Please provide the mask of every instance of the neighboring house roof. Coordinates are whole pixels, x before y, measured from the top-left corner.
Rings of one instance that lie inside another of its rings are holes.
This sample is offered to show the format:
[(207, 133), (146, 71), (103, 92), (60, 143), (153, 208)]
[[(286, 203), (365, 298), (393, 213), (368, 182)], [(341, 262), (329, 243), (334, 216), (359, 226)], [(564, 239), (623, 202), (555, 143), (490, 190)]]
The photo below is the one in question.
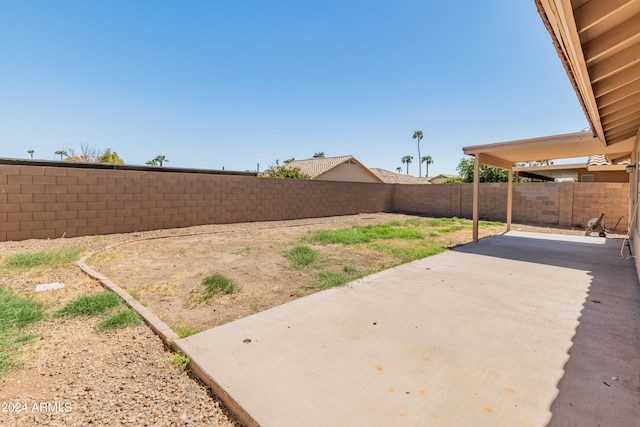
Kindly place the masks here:
[(397, 173), (389, 171), (384, 169), (378, 168), (370, 168), (370, 171), (378, 177), (383, 182), (387, 183), (410, 184), (432, 184), (425, 178), (418, 178), (410, 175)]
[(435, 184), (440, 183), (445, 180), (450, 178), (454, 178), (458, 176), (457, 175), (447, 174), (439, 174), (439, 175), (432, 177), (425, 178), (428, 180), (428, 181)]
[(287, 164), (287, 167), (292, 168), (298, 168), (302, 172), (308, 175), (314, 180), (344, 164), (350, 164), (358, 166), (362, 171), (362, 173), (370, 176), (373, 181), (383, 182), (365, 166), (351, 155), (346, 156), (319, 158), (315, 158), (300, 160), (295, 160)]
[(613, 163), (604, 155), (593, 155), (588, 157), (588, 159), (586, 163), (587, 166), (595, 166), (610, 165)]

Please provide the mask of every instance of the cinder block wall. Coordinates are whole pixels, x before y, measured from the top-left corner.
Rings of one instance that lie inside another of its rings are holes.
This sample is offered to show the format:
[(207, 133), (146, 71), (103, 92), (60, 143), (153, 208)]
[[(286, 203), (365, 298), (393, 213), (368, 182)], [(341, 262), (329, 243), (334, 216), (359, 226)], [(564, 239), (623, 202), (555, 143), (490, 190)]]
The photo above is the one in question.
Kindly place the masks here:
[[(473, 185), (467, 184), (415, 185), (273, 179), (218, 174), (140, 170), (102, 169), (33, 165), (0, 165), (0, 241), (117, 233), (207, 224), (296, 219), (373, 212), (405, 212), (437, 217), (472, 217)], [(513, 222), (584, 227), (589, 220), (604, 211), (606, 225), (612, 228), (621, 216), (618, 230), (626, 231), (628, 222), (629, 183), (576, 183), (514, 183)], [(480, 218), (487, 220), (506, 221), (507, 183), (480, 185)]]
[[(617, 230), (627, 231), (629, 203), (629, 183), (585, 183), (563, 182), (560, 183), (513, 183), (513, 222), (529, 224), (544, 224), (568, 227), (585, 227), (591, 218), (598, 217), (601, 212), (605, 212), (605, 225), (613, 228), (621, 217)], [(473, 210), (473, 184), (442, 184), (440, 185), (401, 185), (397, 192), (397, 211), (433, 216), (457, 216), (471, 219)], [(479, 208), (480, 218), (485, 220), (506, 221), (507, 192), (508, 183), (480, 184), (480, 199)]]
[(384, 184), (272, 179), (229, 175), (79, 168), (47, 166), (0, 165), (0, 241), (116, 233), (207, 224), (290, 219), (388, 211), (392, 210), (392, 186)]

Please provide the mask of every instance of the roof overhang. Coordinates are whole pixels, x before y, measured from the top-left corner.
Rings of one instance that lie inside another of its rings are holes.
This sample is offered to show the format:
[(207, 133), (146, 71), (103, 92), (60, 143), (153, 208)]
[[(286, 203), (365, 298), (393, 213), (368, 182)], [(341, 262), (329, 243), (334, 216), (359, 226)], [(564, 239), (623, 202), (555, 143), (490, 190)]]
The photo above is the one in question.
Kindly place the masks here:
[(535, 0), (540, 16), (549, 33), (594, 133), (606, 145), (617, 145), (636, 135), (640, 124), (640, 30), (640, 0)]
[(476, 156), (481, 154), (483, 164), (504, 168), (505, 162), (512, 163), (540, 160), (583, 157), (593, 155), (604, 154), (613, 159), (618, 159), (627, 156), (633, 151), (634, 137), (629, 138), (614, 145), (608, 146), (603, 146), (599, 139), (593, 136), (591, 132), (579, 132), (575, 133), (528, 139), (472, 146), (462, 148), (465, 154)]

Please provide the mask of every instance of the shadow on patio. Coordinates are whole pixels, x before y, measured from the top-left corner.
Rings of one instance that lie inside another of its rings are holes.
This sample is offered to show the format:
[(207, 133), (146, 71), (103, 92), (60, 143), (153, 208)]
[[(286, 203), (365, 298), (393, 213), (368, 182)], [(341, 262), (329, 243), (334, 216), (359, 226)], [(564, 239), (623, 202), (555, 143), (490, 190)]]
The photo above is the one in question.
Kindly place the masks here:
[[(578, 321), (562, 376), (557, 385), (558, 393), (550, 407), (552, 415), (547, 427), (586, 426), (637, 426), (640, 419), (640, 288), (632, 259), (624, 259), (619, 255), (623, 240), (511, 232), (483, 241), (481, 245), (475, 244), (463, 246), (455, 251), (567, 268), (583, 271), (592, 278)], [(625, 256), (630, 254), (625, 247)]]

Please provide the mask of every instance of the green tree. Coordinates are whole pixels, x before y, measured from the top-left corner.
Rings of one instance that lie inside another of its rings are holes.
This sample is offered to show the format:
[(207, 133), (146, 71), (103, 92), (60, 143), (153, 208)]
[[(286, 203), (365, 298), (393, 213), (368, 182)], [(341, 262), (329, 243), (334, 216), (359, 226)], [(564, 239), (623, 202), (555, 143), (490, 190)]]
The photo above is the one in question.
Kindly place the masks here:
[(399, 173), (403, 170), (402, 169), (401, 167), (397, 167), (396, 170), (397, 173)]
[(285, 166), (274, 166), (268, 169), (263, 173), (262, 177), (273, 178), (279, 178), (302, 179), (310, 179), (311, 177), (307, 174), (303, 173), (300, 168), (296, 167), (292, 168)]
[(28, 152), (26, 153), (30, 154), (30, 158), (33, 159), (33, 155), (35, 151), (32, 149), (26, 151)]
[(290, 158), (285, 160), (282, 162), (286, 165), (287, 165), (292, 162), (295, 161), (295, 158)]
[[(479, 178), (480, 182), (508, 182), (509, 176), (509, 171), (499, 168), (486, 165), (480, 165), (480, 176)], [(474, 180), (474, 174), (475, 158), (464, 158), (460, 160), (457, 170), (463, 182), (472, 183)]]
[[(412, 138), (418, 140), (418, 159), (421, 159), (420, 150), (420, 142), (423, 137), (423, 132), (420, 130), (416, 130), (418, 131), (414, 131)], [(421, 165), (419, 162), (419, 177), (421, 177)]]
[[(152, 159), (144, 163), (147, 165), (153, 166), (157, 166), (158, 165), (158, 161), (157, 163), (156, 159)], [(224, 171), (224, 168), (223, 169)]]
[(406, 155), (401, 158), (401, 162), (404, 164), (406, 164), (407, 170), (407, 172), (405, 173), (409, 174), (409, 166), (412, 162), (413, 160), (413, 156), (407, 155)]
[(426, 165), (425, 177), (428, 177), (429, 175), (428, 173), (429, 165), (433, 164), (433, 160), (431, 156), (430, 155), (426, 155), (421, 158), (421, 163), (425, 163)]
[(325, 158), (325, 153), (323, 152), (316, 152), (313, 156), (313, 158)]
[(68, 155), (67, 151), (63, 150), (58, 150), (53, 154), (61, 156), (60, 157), (61, 162), (63, 160), (63, 156), (68, 156)]
[(97, 157), (96, 162), (103, 163), (120, 164), (124, 164), (124, 160), (121, 158), (119, 156), (115, 151), (111, 151), (110, 147), (109, 149), (106, 149), (104, 153)]
[(537, 160), (535, 161), (530, 161), (524, 162), (523, 166), (546, 166), (555, 164), (550, 160)]

